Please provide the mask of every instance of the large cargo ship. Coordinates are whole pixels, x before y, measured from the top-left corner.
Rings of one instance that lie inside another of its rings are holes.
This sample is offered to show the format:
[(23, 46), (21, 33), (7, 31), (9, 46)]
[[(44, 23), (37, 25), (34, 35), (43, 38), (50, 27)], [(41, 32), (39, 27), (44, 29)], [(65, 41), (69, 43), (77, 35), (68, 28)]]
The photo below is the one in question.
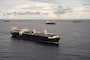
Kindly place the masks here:
[(37, 29), (33, 29), (33, 31), (29, 31), (31, 30), (25, 28), (23, 29), (19, 29), (16, 27), (12, 27), (10, 32), (12, 35), (12, 37), (26, 40), (29, 40), (42, 42), (53, 43), (58, 44), (60, 39), (61, 38), (57, 35), (56, 34), (47, 32), (47, 30), (44, 30), (44, 32), (40, 32), (35, 30)]

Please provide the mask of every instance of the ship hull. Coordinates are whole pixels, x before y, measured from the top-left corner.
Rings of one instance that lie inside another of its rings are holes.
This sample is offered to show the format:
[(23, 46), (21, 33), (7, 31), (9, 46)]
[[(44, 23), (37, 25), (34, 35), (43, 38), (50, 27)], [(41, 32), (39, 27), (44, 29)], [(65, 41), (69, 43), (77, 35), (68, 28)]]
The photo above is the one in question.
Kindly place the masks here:
[(57, 44), (59, 42), (60, 38), (49, 39), (48, 37), (43, 36), (31, 35), (25, 34), (21, 35), (18, 33), (11, 33), (13, 38), (21, 39), (26, 40), (36, 41), (43, 42), (52, 43), (56, 43)]
[(50, 24), (55, 25), (57, 23), (47, 23), (45, 24)]

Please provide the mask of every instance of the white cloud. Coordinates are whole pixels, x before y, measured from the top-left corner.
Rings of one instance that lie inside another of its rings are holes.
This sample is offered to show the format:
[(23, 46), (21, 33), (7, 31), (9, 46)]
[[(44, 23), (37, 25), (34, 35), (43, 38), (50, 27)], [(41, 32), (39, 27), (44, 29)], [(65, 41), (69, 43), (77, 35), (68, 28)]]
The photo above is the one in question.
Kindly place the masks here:
[[(71, 18), (77, 18), (75, 19), (79, 18), (83, 18), (81, 17), (86, 18), (85, 15), (88, 16), (89, 19), (90, 15), (89, 17), (90, 13), (90, 7), (88, 3), (88, 5), (84, 5), (80, 4), (82, 5), (78, 4), (82, 2), (81, 0), (75, 0), (71, 1), (73, 0), (68, 0), (68, 2), (65, 0), (4, 0), (4, 3), (1, 4), (11, 4), (12, 6), (13, 7), (6, 9), (8, 10), (0, 13), (0, 18), (20, 18), (21, 17), (26, 18), (30, 19), (28, 18), (32, 19), (36, 18), (36, 19), (40, 18), (38, 19), (43, 18), (58, 18), (62, 19), (60, 18), (66, 19), (64, 18), (69, 19), (67, 18), (71, 19), (69, 18), (73, 19)], [(56, 4), (57, 3), (59, 4)]]
[[(39, 3), (39, 2), (35, 2), (35, 3), (33, 3), (33, 4), (31, 3), (31, 4), (29, 3), (29, 4), (24, 4), (24, 5), (15, 6), (13, 8), (7, 11), (6, 13), (4, 13), (3, 18), (4, 16), (7, 17), (7, 16), (11, 18), (11, 17), (16, 18), (20, 16), (24, 16), (30, 18), (34, 17), (34, 18), (37, 17), (37, 18), (39, 17), (39, 18), (42, 17), (42, 18), (55, 18), (57, 16), (52, 12), (56, 9), (54, 9), (55, 8), (55, 4), (48, 4), (48, 3)], [(58, 4), (56, 4), (56, 6), (58, 6)], [(30, 17), (30, 16), (32, 16)], [(28, 16), (29, 16), (29, 17)]]

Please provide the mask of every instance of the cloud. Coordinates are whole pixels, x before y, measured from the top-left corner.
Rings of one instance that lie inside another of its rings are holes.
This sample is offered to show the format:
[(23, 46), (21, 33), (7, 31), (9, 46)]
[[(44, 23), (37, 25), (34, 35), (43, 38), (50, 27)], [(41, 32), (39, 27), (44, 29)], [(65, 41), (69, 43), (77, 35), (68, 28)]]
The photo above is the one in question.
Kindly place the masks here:
[(90, 4), (83, 4), (84, 9), (83, 12), (90, 12)]
[(62, 5), (58, 4), (52, 4), (48, 3), (50, 4), (46, 3), (41, 3), (37, 4), (39, 3), (36, 3), (32, 4), (28, 4), (17, 6), (12, 9), (12, 14), (13, 12), (15, 16), (22, 15), (33, 16), (37, 16), (48, 17), (46, 18), (52, 17), (53, 19), (53, 17), (57, 18), (61, 16), (60, 15), (66, 14), (68, 11), (69, 13), (73, 12), (73, 9), (69, 7), (63, 7)]
[(56, 11), (53, 12), (56, 14), (60, 14), (60, 15), (64, 14), (68, 12), (73, 12), (73, 9), (69, 7), (65, 8), (62, 6), (60, 5), (58, 6)]
[(35, 18), (39, 19), (37, 18), (73, 18), (71, 17), (75, 18), (79, 18), (86, 15), (87, 17), (87, 14), (89, 18), (90, 13), (89, 15), (90, 11), (90, 5), (88, 4), (83, 4), (83, 2), (80, 6), (80, 2), (81, 4), (82, 0), (68, 0), (68, 2), (65, 0), (10, 0), (6, 1), (8, 0), (3, 0), (4, 3), (2, 3), (4, 6), (8, 4), (12, 5), (10, 6), (12, 7), (7, 6), (8, 9), (3, 9), (3, 10), (0, 14), (0, 18), (21, 18), (19, 17), (28, 18), (33, 18), (31, 19)]
[(13, 8), (7, 11), (7, 12), (1, 15), (4, 17), (13, 18), (17, 18), (22, 17), (20, 16), (27, 18), (25, 17), (29, 18), (33, 18), (31, 19), (36, 18), (58, 18), (61, 17), (59, 18), (63, 17), (67, 17), (65, 18), (70, 17), (67, 15), (72, 15), (73, 16), (74, 14), (74, 17), (76, 13), (80, 14), (83, 13), (84, 8), (82, 7), (76, 7), (72, 8), (68, 6), (68, 8), (66, 5), (66, 7), (59, 4), (45, 3), (36, 2), (32, 4), (25, 4), (21, 5), (17, 6), (19, 5), (13, 7)]
[[(12, 9), (9, 9), (6, 13), (4, 12), (4, 14), (1, 14), (2, 15), (2, 17), (13, 17), (13, 18), (19, 17), (19, 16), (24, 16), (29, 18), (32, 18), (32, 16), (35, 18), (35, 17), (40, 17), (41, 16), (41, 17), (47, 17), (47, 18), (50, 18), (50, 17), (56, 17), (55, 14), (53, 14), (53, 10), (54, 10), (55, 6), (54, 4), (48, 4), (48, 3), (39, 3), (39, 2), (36, 2), (32, 4), (24, 4), (24, 5), (15, 6)], [(53, 8), (54, 5), (54, 8)], [(29, 16), (29, 17), (28, 16)], [(31, 17), (30, 16), (31, 16)]]

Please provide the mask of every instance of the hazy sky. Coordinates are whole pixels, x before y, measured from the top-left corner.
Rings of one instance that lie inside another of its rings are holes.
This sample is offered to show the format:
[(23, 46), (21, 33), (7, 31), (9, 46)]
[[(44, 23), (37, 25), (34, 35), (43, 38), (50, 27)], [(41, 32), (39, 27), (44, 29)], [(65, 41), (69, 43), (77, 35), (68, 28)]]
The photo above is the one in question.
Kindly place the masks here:
[(6, 18), (11, 19), (90, 19), (90, 0), (0, 0), (0, 19), (8, 19)]

